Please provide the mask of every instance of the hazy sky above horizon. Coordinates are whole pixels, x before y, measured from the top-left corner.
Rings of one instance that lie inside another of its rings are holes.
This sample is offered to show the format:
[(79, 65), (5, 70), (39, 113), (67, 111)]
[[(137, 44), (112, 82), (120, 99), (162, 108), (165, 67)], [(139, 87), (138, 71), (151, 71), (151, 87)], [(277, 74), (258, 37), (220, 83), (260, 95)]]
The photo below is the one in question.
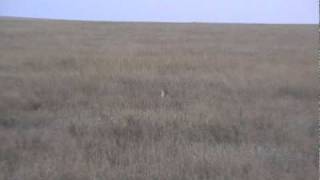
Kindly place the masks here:
[(9, 16), (28, 17), (43, 18), (64, 19), (87, 20), (124, 21), (153, 21), (176, 22), (208, 22), (263, 23), (310, 23), (314, 24), (318, 23), (318, 2), (314, 0), (247, 0), (243, 1), (225, 0), (137, 0), (133, 1), (117, 0), (30, 0), (0, 0), (0, 16)]

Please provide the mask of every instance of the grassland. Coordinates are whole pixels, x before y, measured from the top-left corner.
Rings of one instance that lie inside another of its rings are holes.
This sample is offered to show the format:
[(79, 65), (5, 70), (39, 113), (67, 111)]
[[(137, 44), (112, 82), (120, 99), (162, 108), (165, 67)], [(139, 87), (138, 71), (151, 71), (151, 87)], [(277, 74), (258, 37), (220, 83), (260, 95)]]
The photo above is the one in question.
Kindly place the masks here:
[[(263, 25), (185, 24), (74, 22), (35, 20), (12, 20), (0, 19), (0, 180), (7, 180), (210, 180), (316, 180), (318, 169), (317, 142), (317, 95), (318, 91), (316, 49), (317, 45), (316, 25)], [(161, 99), (160, 92), (164, 88), (169, 94)]]

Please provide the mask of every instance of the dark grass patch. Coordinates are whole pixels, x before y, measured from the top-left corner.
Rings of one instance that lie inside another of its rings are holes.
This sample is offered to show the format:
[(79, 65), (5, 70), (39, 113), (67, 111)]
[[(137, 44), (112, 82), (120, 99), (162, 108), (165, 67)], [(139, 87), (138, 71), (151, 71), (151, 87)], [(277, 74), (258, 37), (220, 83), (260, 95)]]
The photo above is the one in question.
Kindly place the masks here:
[(45, 126), (50, 122), (47, 118), (35, 117), (32, 118), (27, 116), (16, 116), (4, 113), (5, 114), (0, 114), (0, 127), (4, 128), (21, 129), (25, 129), (40, 128)]
[(294, 87), (286, 86), (287, 87), (282, 87), (278, 89), (275, 95), (277, 96), (275, 97), (292, 97), (296, 99), (316, 99), (318, 94), (316, 89), (310, 89), (298, 87)]

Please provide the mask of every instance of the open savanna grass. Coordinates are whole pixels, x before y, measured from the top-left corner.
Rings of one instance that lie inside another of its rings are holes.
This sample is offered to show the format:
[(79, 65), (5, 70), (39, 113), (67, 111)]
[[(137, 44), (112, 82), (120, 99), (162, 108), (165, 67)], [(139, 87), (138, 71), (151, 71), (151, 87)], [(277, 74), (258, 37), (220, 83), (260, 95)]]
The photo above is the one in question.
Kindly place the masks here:
[[(0, 19), (0, 180), (210, 180), (292, 180), (317, 179), (318, 166), (317, 149), (317, 95), (318, 91), (316, 52), (317, 42), (316, 25), (254, 25), (134, 23), (71, 22), (57, 21)], [(160, 96), (161, 90), (168, 92), (164, 98)]]

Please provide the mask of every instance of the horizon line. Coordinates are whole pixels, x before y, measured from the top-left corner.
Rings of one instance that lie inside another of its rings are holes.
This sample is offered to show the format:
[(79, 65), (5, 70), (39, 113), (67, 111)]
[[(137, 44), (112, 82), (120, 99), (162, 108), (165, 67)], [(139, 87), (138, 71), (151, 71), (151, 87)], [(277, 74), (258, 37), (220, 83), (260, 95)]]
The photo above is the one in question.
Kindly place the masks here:
[(3, 19), (22, 20), (40, 20), (47, 21), (45, 20), (52, 21), (66, 21), (71, 22), (69, 21), (76, 22), (97, 22), (104, 23), (102, 22), (123, 23), (157, 23), (178, 24), (231, 24), (239, 24), (248, 25), (252, 24), (253, 25), (320, 25), (317, 23), (278, 23), (272, 22), (274, 23), (262, 22), (240, 22), (220, 21), (213, 22), (209, 21), (160, 21), (162, 20), (157, 21), (153, 21), (135, 20), (102, 20), (86, 19), (82, 19), (64, 18), (66, 19), (60, 18), (41, 17), (23, 16), (0, 15), (0, 20)]

